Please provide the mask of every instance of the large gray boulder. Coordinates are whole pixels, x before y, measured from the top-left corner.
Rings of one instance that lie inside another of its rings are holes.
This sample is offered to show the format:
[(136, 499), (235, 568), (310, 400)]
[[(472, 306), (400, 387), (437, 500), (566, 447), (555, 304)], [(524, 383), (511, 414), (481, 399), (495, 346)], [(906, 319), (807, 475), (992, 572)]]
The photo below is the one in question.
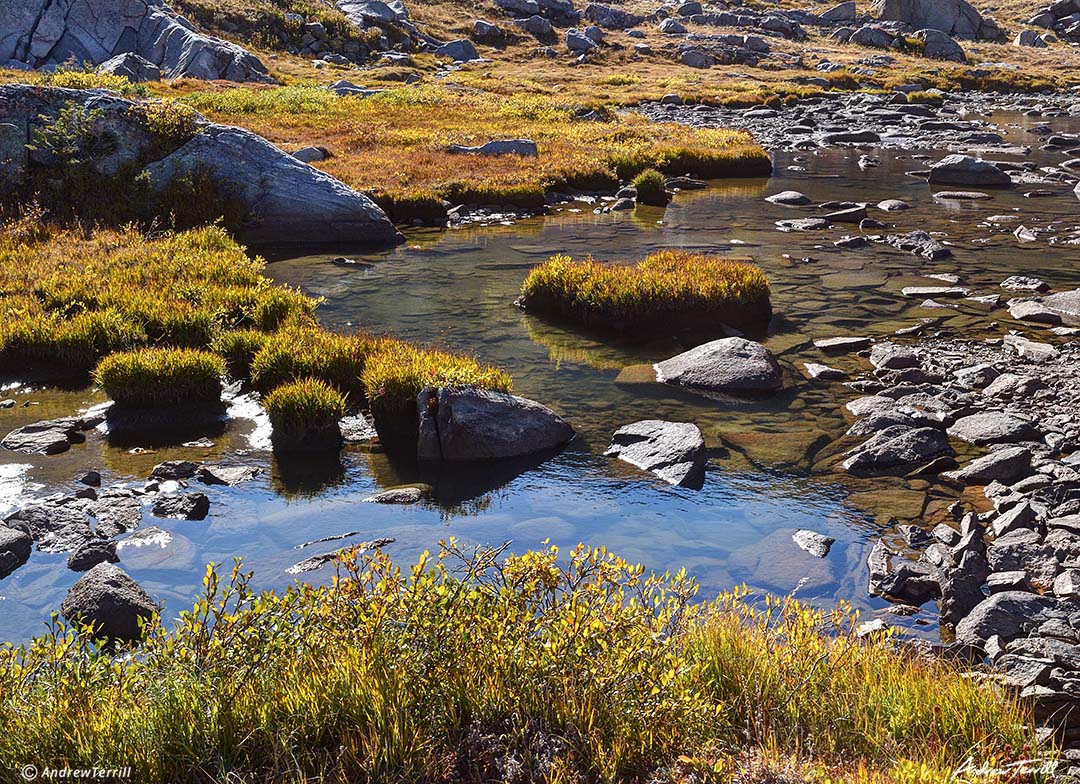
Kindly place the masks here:
[(705, 468), (707, 457), (704, 440), (700, 429), (692, 423), (643, 420), (620, 428), (614, 434), (611, 445), (604, 454), (622, 460), (646, 471), (652, 472), (668, 483), (698, 489), (703, 486)]
[(914, 428), (897, 425), (884, 428), (866, 442), (847, 453), (848, 457), (841, 466), (849, 472), (871, 474), (900, 470), (904, 471), (930, 463), (938, 458), (952, 456), (954, 452), (944, 432), (933, 427)]
[(634, 27), (641, 24), (646, 17), (607, 5), (598, 3), (590, 3), (586, 8), (584, 14), (585, 18), (603, 28), (619, 30)]
[(143, 638), (145, 625), (151, 622), (160, 609), (138, 583), (118, 567), (110, 563), (101, 563), (88, 571), (69, 591), (62, 602), (61, 613), (70, 623), (93, 626), (95, 639), (103, 638), (111, 642), (134, 642)]
[(134, 53), (160, 68), (168, 78), (190, 78), (210, 80), (273, 82), (262, 62), (249, 52), (233, 43), (200, 33), (161, 0), (0, 0), (0, 63), (12, 60), (38, 67), (63, 64), (72, 60), (81, 64), (99, 65), (118, 55)]
[(982, 17), (978, 10), (965, 0), (875, 0), (871, 7), (871, 13), (880, 20), (902, 22), (917, 30), (934, 29), (959, 38), (997, 40), (1001, 35), (1001, 29), (990, 19)]
[(0, 579), (5, 578), (20, 566), (26, 563), (30, 556), (32, 547), (32, 537), (24, 531), (0, 525)]
[(954, 39), (944, 32), (933, 29), (924, 29), (916, 32), (914, 38), (922, 43), (922, 55), (929, 58), (962, 63), (966, 61), (966, 55), (963, 49)]
[(733, 337), (712, 341), (654, 365), (657, 381), (681, 387), (700, 394), (769, 394), (779, 391), (783, 386), (782, 372), (773, 354), (762, 345), (743, 338)]
[(956, 625), (956, 641), (964, 644), (981, 645), (992, 635), (998, 635), (1004, 643), (1024, 636), (1037, 629), (1043, 623), (1050, 620), (1068, 621), (1070, 615), (1077, 612), (1076, 606), (1053, 597), (1018, 591), (1006, 591), (991, 596), (977, 605), (970, 614)]
[(990, 162), (960, 154), (950, 154), (930, 166), (929, 184), (941, 184), (989, 187), (1009, 187), (1012, 183), (1010, 176)]
[(170, 155), (148, 166), (147, 170), (155, 187), (162, 188), (175, 177), (209, 171), (229, 198), (239, 200), (248, 215), (240, 235), (243, 240), (254, 244), (291, 245), (309, 242), (362, 242), (368, 244), (387, 244), (398, 240), (400, 236), (383, 211), (365, 195), (358, 193), (331, 176), (299, 161), (252, 132), (244, 129), (217, 125), (209, 125), (192, 139)]
[(1041, 441), (1041, 434), (1031, 422), (1000, 411), (983, 411), (958, 419), (947, 431), (949, 435), (976, 445), (985, 445), (999, 443), (1013, 443), (1029, 441)]
[(1080, 326), (1080, 288), (1044, 297), (1039, 301), (1040, 305), (1060, 317), (1063, 324), (1074, 326)]
[(161, 68), (137, 54), (129, 52), (117, 55), (103, 63), (96, 69), (100, 73), (121, 76), (134, 83), (151, 82), (157, 82), (161, 80)]
[(503, 460), (527, 456), (554, 450), (568, 443), (575, 435), (572, 427), (546, 407), (537, 402), (506, 393), (464, 387), (460, 388), (425, 388), (418, 397), (417, 406), (419, 414), (418, 459), (424, 462), (442, 462), (453, 463)]

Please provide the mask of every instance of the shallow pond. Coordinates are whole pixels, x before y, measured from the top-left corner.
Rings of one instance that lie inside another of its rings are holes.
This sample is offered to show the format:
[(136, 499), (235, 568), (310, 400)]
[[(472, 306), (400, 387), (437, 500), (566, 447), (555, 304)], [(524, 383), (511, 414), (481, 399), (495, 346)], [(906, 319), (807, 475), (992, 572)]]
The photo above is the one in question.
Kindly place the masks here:
[[(334, 549), (337, 543), (294, 549), (309, 540), (355, 531), (354, 541), (392, 536), (389, 552), (406, 562), (450, 535), (471, 542), (533, 547), (548, 539), (563, 547), (586, 541), (661, 570), (685, 567), (701, 581), (705, 596), (738, 584), (828, 602), (841, 597), (870, 612), (885, 604), (865, 597), (865, 556), (875, 536), (895, 521), (923, 516), (949, 502), (945, 491), (922, 482), (860, 482), (811, 471), (815, 453), (846, 430), (839, 405), (858, 394), (842, 385), (808, 381), (800, 371), (805, 361), (827, 362), (852, 372), (867, 369), (858, 358), (825, 359), (811, 344), (813, 338), (847, 335), (886, 336), (921, 319), (934, 319), (929, 329), (984, 336), (999, 335), (1008, 324), (1005, 310), (993, 313), (1001, 324), (988, 330), (988, 308), (971, 304), (932, 310), (899, 294), (905, 285), (934, 285), (923, 275), (950, 273), (981, 293), (1002, 293), (997, 284), (1010, 274), (1036, 274), (1058, 289), (1080, 286), (1080, 248), (1017, 242), (1013, 222), (985, 225), (987, 216), (1012, 214), (1028, 225), (1080, 223), (1071, 187), (1047, 184), (1054, 196), (1024, 199), (1024, 186), (979, 202), (936, 202), (924, 181), (904, 174), (925, 165), (902, 152), (879, 151), (880, 167), (859, 169), (862, 150), (824, 150), (797, 160), (790, 153), (776, 154), (772, 180), (716, 182), (710, 190), (679, 195), (667, 209), (641, 208), (631, 213), (594, 215), (590, 204), (567, 205), (553, 216), (501, 227), (409, 232), (407, 244), (380, 254), (343, 254), (373, 265), (363, 269), (332, 264), (333, 254), (273, 260), (269, 275), (326, 299), (321, 318), (332, 329), (364, 328), (465, 351), (510, 370), (517, 393), (552, 406), (575, 426), (580, 436), (564, 453), (537, 467), (484, 468), (464, 476), (419, 476), (364, 448), (348, 448), (339, 462), (280, 464), (269, 455), (255, 406), (239, 406), (229, 432), (209, 435), (214, 446), (110, 445), (97, 433), (65, 455), (50, 457), (0, 454), (0, 503), (7, 509), (26, 495), (74, 489), (73, 478), (89, 468), (101, 470), (107, 482), (141, 483), (155, 463), (174, 458), (261, 465), (265, 473), (237, 488), (204, 488), (213, 504), (206, 522), (143, 520), (174, 534), (169, 547), (127, 548), (120, 563), (174, 614), (189, 606), (207, 562), (243, 557), (260, 587), (281, 587), (293, 579), (284, 569), (310, 555)], [(703, 341), (701, 335), (658, 335), (650, 342), (626, 343), (527, 316), (511, 304), (529, 267), (555, 253), (630, 260), (667, 246), (751, 257), (772, 279), (775, 319), (763, 339), (786, 366), (789, 389), (768, 401), (719, 404), (641, 382), (640, 367)], [(869, 212), (902, 230), (944, 231), (955, 245), (953, 259), (932, 262), (879, 245), (852, 251), (832, 247), (845, 230), (783, 234), (773, 222), (817, 213), (768, 205), (763, 197), (787, 189), (802, 191), (815, 201), (905, 199), (914, 208), (902, 213)], [(704, 489), (677, 489), (600, 455), (615, 428), (644, 417), (691, 421), (701, 426), (713, 455)], [(77, 576), (64, 567), (65, 556), (34, 553), (29, 563), (0, 583), (0, 639), (23, 639), (39, 631)], [(21, 388), (8, 391), (21, 405), (0, 412), (0, 429), (70, 413), (101, 400), (97, 392)], [(377, 489), (420, 479), (433, 483), (442, 503), (399, 508), (359, 502)], [(828, 559), (817, 560), (794, 545), (790, 533), (804, 526), (837, 538)], [(306, 580), (329, 580), (332, 566), (304, 576)], [(1013, 127), (1014, 139), (1030, 145), (1037, 140)], [(932, 629), (933, 612), (920, 619)]]

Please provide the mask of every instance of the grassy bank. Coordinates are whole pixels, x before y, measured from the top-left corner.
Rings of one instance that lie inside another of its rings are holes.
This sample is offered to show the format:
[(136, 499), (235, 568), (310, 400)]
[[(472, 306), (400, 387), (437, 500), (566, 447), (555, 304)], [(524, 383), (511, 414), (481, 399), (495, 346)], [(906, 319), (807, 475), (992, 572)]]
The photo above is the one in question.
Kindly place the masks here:
[(761, 269), (752, 263), (687, 252), (670, 250), (656, 253), (635, 264), (602, 263), (591, 259), (576, 261), (567, 256), (557, 256), (534, 268), (523, 283), (519, 303), (526, 311), (559, 315), (590, 326), (626, 332), (649, 331), (659, 328), (717, 327), (723, 324), (745, 327), (767, 323), (771, 314), (769, 283)]
[[(333, 156), (319, 166), (357, 189), (371, 192), (392, 213), (402, 215), (443, 199), (456, 203), (510, 203), (525, 206), (543, 205), (546, 192), (570, 188), (609, 189), (647, 169), (656, 168), (671, 174), (691, 173), (703, 177), (765, 175), (772, 169), (768, 157), (747, 133), (724, 130), (706, 130), (650, 123), (634, 115), (600, 123), (576, 118), (573, 105), (542, 95), (507, 96), (471, 88), (435, 86), (397, 87), (367, 98), (339, 97), (312, 83), (273, 89), (228, 88), (197, 91), (182, 96), (183, 101), (216, 121), (243, 125), (287, 148), (310, 144), (325, 147)], [(539, 145), (539, 157), (462, 155), (449, 152), (452, 145), (477, 146), (493, 139), (530, 138)]]
[(606, 781), (941, 782), (967, 759), (996, 766), (1032, 754), (1030, 719), (1017, 704), (955, 674), (952, 667), (894, 649), (888, 639), (856, 640), (847, 612), (820, 613), (783, 599), (752, 605), (737, 593), (700, 606), (694, 602), (695, 584), (683, 575), (652, 577), (601, 550), (579, 548), (560, 560), (553, 549), (509, 558), (498, 551), (464, 552), (451, 543), (443, 553), (402, 571), (382, 554), (346, 562), (340, 579), (330, 588), (296, 587), (282, 594), (253, 594), (238, 567), (230, 579), (208, 571), (205, 594), (172, 630), (154, 629), (138, 657), (113, 660), (62, 628), (24, 648), (0, 648), (0, 767), (14, 771), (23, 765), (131, 765), (136, 781)]

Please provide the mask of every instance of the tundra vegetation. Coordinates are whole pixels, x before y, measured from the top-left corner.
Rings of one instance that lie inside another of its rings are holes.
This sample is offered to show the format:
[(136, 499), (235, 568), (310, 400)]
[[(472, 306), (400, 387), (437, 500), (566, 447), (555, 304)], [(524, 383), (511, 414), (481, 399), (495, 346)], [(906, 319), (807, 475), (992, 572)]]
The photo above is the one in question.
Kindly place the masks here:
[(203, 594), (171, 630), (152, 624), (137, 655), (116, 657), (62, 624), (26, 646), (0, 648), (0, 766), (15, 770), (28, 759), (70, 766), (131, 766), (133, 781), (614, 781), (941, 782), (962, 766), (996, 768), (1046, 752), (1032, 743), (1029, 717), (1021, 705), (973, 679), (958, 678), (953, 665), (918, 655), (884, 634), (863, 641), (852, 632), (857, 617), (843, 608), (823, 613), (786, 598), (756, 599), (739, 590), (702, 603), (686, 573), (653, 575), (601, 549), (580, 547), (562, 555), (554, 548), (509, 556), (502, 548), (467, 551), (453, 541), (404, 570), (383, 554), (340, 553), (339, 576), (330, 587), (294, 586), (282, 593), (255, 593), (239, 562), (228, 575), (208, 567)]

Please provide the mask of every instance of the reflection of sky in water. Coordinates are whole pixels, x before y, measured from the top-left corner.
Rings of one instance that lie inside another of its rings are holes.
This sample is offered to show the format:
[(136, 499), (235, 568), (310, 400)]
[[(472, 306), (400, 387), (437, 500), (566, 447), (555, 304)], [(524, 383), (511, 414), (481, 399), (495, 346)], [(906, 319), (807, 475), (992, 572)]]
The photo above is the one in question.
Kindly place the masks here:
[[(788, 390), (767, 401), (725, 406), (663, 388), (626, 384), (627, 367), (664, 358), (702, 338), (661, 336), (648, 343), (626, 343), (525, 316), (510, 304), (529, 266), (556, 252), (631, 259), (666, 246), (731, 252), (755, 258), (772, 279), (776, 317), (764, 341), (790, 367), (822, 359), (810, 339), (855, 334), (885, 335), (929, 313), (900, 295), (902, 286), (927, 284), (920, 274), (953, 272), (966, 284), (989, 290), (1010, 274), (1033, 272), (1060, 287), (1080, 285), (1075, 249), (1018, 246), (1006, 231), (982, 246), (968, 241), (991, 236), (977, 224), (984, 216), (1017, 210), (1074, 219), (1076, 198), (1063, 187), (1057, 199), (1025, 200), (1020, 192), (996, 193), (992, 202), (948, 211), (932, 200), (927, 185), (902, 173), (921, 164), (882, 152), (882, 167), (864, 172), (856, 166), (859, 150), (808, 154), (810, 174), (785, 171), (791, 157), (780, 157), (773, 181), (740, 182), (677, 198), (670, 209), (597, 217), (585, 212), (508, 228), (410, 233), (409, 245), (364, 258), (376, 264), (366, 272), (335, 266), (324, 256), (275, 262), (268, 267), (272, 277), (328, 299), (322, 317), (332, 327), (362, 326), (424, 342), (438, 342), (508, 367), (519, 393), (553, 406), (577, 428), (580, 438), (562, 455), (513, 479), (488, 466), (470, 476), (420, 476), (390, 466), (384, 457), (350, 449), (342, 461), (270, 459), (266, 417), (249, 397), (231, 400), (232, 430), (206, 449), (149, 446), (150, 452), (103, 444), (99, 433), (62, 456), (46, 457), (0, 454), (0, 507), (21, 493), (46, 487), (74, 490), (73, 478), (88, 469), (102, 470), (107, 484), (146, 476), (155, 464), (169, 458), (262, 465), (266, 473), (238, 489), (193, 486), (212, 497), (211, 517), (205, 522), (143, 520), (170, 533), (144, 548), (125, 548), (121, 564), (174, 614), (190, 606), (208, 560), (226, 563), (242, 555), (260, 587), (282, 587), (291, 581), (284, 569), (305, 558), (337, 548), (338, 542), (294, 549), (305, 542), (356, 530), (354, 541), (393, 536), (389, 552), (405, 563), (452, 534), (473, 544), (512, 541), (519, 552), (548, 539), (564, 548), (586, 541), (658, 570), (688, 568), (709, 596), (743, 582), (766, 590), (819, 599), (845, 598), (864, 608), (882, 606), (865, 598), (865, 555), (878, 525), (844, 502), (851, 489), (823, 478), (808, 478), (802, 452), (815, 437), (837, 437), (846, 427), (838, 407), (855, 394), (840, 386), (811, 383), (792, 373)], [(916, 208), (887, 218), (903, 229), (945, 230), (959, 242), (954, 260), (933, 263), (876, 246), (851, 253), (834, 250), (830, 241), (844, 232), (782, 234), (773, 221), (807, 214), (762, 203), (763, 195), (785, 189), (801, 190), (815, 200), (904, 198)], [(701, 492), (677, 489), (600, 455), (614, 428), (643, 417), (697, 422), (716, 460)], [(39, 629), (78, 576), (64, 568), (65, 556), (34, 553), (29, 563), (1, 582), (0, 638), (23, 638)], [(0, 411), (0, 429), (72, 413), (102, 400), (98, 392), (43, 392), (19, 388), (9, 394), (38, 405)], [(441, 497), (461, 500), (455, 508), (381, 506), (360, 501), (381, 488), (419, 479), (431, 482)], [(748, 434), (765, 439), (758, 465), (792, 464), (791, 472), (763, 471), (726, 449), (725, 437)], [(804, 526), (838, 539), (827, 559), (814, 559), (793, 544), (791, 533)], [(985, 327), (984, 313), (930, 313), (956, 332)], [(827, 360), (850, 371), (863, 368), (860, 359)], [(327, 581), (334, 570), (326, 566), (304, 578)]]

